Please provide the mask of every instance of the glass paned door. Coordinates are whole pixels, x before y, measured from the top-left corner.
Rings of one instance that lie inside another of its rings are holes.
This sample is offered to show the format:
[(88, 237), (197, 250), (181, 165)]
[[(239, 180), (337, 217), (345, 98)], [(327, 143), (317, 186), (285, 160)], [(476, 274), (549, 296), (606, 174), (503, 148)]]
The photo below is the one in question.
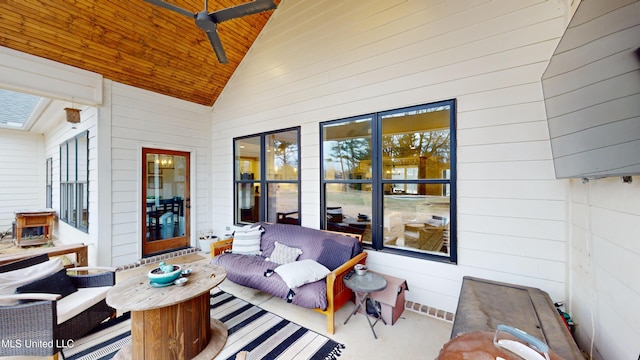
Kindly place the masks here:
[(142, 189), (143, 199), (142, 222), (143, 256), (186, 247), (190, 245), (190, 231), (189, 227), (190, 207), (189, 176), (190, 153), (167, 150), (143, 148), (143, 172)]

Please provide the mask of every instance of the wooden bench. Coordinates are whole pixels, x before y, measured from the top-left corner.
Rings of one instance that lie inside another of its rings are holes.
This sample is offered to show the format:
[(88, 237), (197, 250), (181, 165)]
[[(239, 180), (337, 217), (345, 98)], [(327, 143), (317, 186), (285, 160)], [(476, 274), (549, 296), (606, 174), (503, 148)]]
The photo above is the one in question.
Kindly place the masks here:
[(496, 331), (497, 325), (503, 324), (518, 328), (547, 343), (552, 351), (566, 360), (585, 360), (582, 355), (566, 325), (547, 293), (537, 288), (522, 286), (466, 276), (464, 276), (451, 336), (452, 339), (461, 334), (478, 331)]

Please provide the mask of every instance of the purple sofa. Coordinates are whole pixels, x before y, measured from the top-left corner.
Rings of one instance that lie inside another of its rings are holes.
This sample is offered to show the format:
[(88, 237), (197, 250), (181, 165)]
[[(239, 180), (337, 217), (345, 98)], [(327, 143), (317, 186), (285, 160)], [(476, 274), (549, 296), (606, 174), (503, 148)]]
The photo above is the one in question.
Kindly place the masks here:
[[(352, 293), (342, 282), (342, 277), (358, 263), (364, 263), (367, 255), (362, 249), (360, 235), (344, 234), (285, 224), (261, 223), (265, 230), (261, 237), (260, 244), (261, 255), (251, 255), (235, 254), (228, 251), (232, 248), (232, 239), (212, 244), (212, 263), (224, 267), (227, 272), (227, 279), (241, 285), (257, 289), (289, 301), (294, 304), (319, 311), (328, 315), (328, 333), (334, 333), (333, 315), (338, 308), (351, 299)], [(302, 253), (297, 260), (312, 259), (323, 265), (331, 271), (325, 279), (290, 289), (285, 282), (276, 271), (269, 276), (264, 276), (277, 268), (279, 264), (266, 260), (274, 250), (276, 241), (286, 246), (301, 249)]]

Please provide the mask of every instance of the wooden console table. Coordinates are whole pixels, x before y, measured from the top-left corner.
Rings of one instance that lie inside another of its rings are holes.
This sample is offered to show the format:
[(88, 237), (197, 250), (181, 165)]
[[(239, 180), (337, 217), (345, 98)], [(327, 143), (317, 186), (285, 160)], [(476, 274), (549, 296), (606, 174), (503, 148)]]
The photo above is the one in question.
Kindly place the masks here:
[[(15, 244), (18, 246), (27, 246), (44, 244), (52, 241), (52, 236), (53, 224), (55, 216), (55, 211), (52, 209), (45, 209), (43, 210), (24, 210), (15, 212), (15, 234), (14, 232)], [(29, 241), (21, 244), (22, 230), (28, 228), (33, 228), (36, 227), (43, 227), (44, 231), (42, 240), (38, 239), (38, 241)]]

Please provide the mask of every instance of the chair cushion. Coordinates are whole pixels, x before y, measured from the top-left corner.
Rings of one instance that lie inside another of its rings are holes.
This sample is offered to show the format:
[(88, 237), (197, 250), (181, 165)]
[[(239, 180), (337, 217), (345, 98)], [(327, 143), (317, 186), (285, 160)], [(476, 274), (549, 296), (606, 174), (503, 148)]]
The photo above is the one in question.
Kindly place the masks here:
[(274, 245), (275, 245), (274, 249), (270, 257), (266, 260), (279, 264), (284, 264), (296, 261), (297, 258), (302, 254), (302, 250), (298, 248), (291, 247), (281, 244), (276, 241)]
[[(14, 294), (17, 288), (57, 272), (64, 268), (61, 260), (57, 258), (21, 269), (16, 270), (3, 273), (0, 273), (0, 295), (9, 295)], [(16, 299), (15, 301), (5, 302), (0, 302), (0, 305), (14, 305), (18, 303)]]
[(109, 286), (105, 286), (103, 287), (98, 287), (80, 288), (75, 292), (57, 301), (57, 319), (59, 325), (79, 314), (83, 311), (92, 306), (105, 299), (107, 292), (113, 287)]
[(296, 288), (308, 283), (314, 282), (325, 278), (331, 271), (321, 264), (311, 259), (307, 259), (288, 263), (277, 267), (273, 270), (280, 275), (290, 289)]
[(43, 293), (60, 294), (63, 298), (77, 291), (77, 289), (70, 278), (66, 273), (66, 269), (62, 269), (55, 273), (34, 281), (28, 284), (21, 286), (16, 289), (16, 293)]

